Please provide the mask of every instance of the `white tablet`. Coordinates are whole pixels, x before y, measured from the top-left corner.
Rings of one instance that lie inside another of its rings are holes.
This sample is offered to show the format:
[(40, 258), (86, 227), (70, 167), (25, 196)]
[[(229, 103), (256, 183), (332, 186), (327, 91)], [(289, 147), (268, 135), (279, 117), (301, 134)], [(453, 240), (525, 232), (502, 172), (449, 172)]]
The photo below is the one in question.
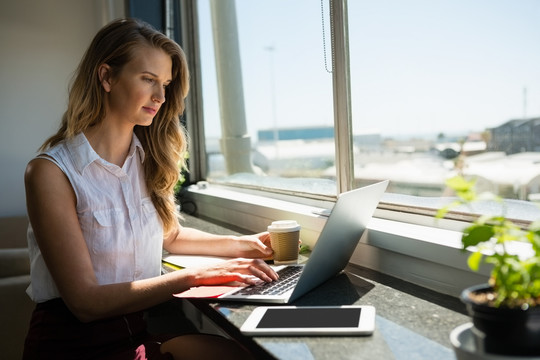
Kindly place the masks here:
[(262, 336), (266, 335), (275, 336), (318, 335), (369, 335), (373, 333), (375, 325), (375, 307), (366, 305), (346, 305), (342, 306), (307, 306), (303, 307), (289, 306), (263, 306), (255, 308), (240, 329), (246, 335)]

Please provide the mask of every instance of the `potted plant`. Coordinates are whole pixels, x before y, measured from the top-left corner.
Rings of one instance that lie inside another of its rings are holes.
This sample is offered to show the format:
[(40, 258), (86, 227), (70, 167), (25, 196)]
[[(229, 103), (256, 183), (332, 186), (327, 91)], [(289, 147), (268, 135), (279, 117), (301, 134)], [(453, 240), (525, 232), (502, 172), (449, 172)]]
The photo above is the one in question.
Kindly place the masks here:
[[(504, 202), (498, 197), (489, 193), (477, 194), (475, 190), (475, 180), (466, 180), (462, 175), (447, 180), (447, 185), (456, 192), (457, 200), (439, 210), (436, 216), (440, 219), (457, 206), (464, 205), (472, 208), (472, 204), (481, 200), (499, 201), (502, 205), (503, 214), (479, 216), (467, 227), (463, 230), (461, 241), (463, 251), (470, 251), (467, 264), (473, 271), (477, 271), (483, 262), (492, 266), (488, 283), (470, 287), (462, 292), (461, 299), (465, 304), (473, 324), (473, 333), (484, 343), (484, 352), (505, 355), (530, 356), (540, 356), (540, 221), (532, 222), (525, 230), (504, 216)], [(530, 253), (525, 256), (512, 253), (509, 248), (510, 242), (526, 242), (530, 248)]]

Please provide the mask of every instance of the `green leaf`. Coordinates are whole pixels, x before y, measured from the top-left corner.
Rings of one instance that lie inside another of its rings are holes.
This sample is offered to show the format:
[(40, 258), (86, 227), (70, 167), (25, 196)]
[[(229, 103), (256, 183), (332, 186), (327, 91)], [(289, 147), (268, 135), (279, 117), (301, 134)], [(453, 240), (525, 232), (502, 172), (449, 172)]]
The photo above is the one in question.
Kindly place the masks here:
[(301, 243), (299, 253), (302, 254), (309, 253), (310, 249), (308, 245), (302, 244)]
[(456, 191), (466, 191), (471, 190), (474, 186), (476, 182), (476, 180), (467, 181), (466, 179), (461, 176), (457, 176), (453, 177), (446, 180), (445, 182), (447, 186)]
[(438, 210), (435, 216), (436, 219), (440, 219), (445, 217), (445, 216), (451, 209), (456, 207), (462, 204), (461, 202), (456, 200), (449, 204), (443, 207)]
[(536, 230), (538, 231), (530, 231), (527, 233), (527, 237), (529, 241), (532, 245), (536, 253), (539, 253), (540, 251), (540, 230)]
[(474, 271), (478, 271), (482, 258), (482, 253), (478, 252), (473, 252), (469, 257), (467, 261), (469, 268)]
[(489, 241), (493, 237), (494, 233), (493, 227), (489, 225), (473, 225), (465, 229), (463, 234), (462, 239), (463, 248), (465, 249), (471, 246), (475, 246), (483, 242)]
[(440, 219), (444, 218), (446, 214), (447, 214), (450, 209), (450, 205), (448, 205), (443, 207), (438, 210), (435, 216), (436, 219)]

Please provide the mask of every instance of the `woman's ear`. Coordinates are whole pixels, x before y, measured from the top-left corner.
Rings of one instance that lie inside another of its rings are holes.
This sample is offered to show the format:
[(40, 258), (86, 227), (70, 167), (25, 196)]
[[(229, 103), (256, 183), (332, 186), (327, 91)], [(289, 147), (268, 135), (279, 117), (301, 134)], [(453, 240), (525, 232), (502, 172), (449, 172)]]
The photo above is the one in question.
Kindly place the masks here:
[(107, 64), (102, 64), (98, 69), (98, 73), (99, 79), (102, 85), (102, 86), (106, 92), (110, 92), (111, 90), (112, 80), (111, 82), (112, 75), (112, 71), (111, 67)]

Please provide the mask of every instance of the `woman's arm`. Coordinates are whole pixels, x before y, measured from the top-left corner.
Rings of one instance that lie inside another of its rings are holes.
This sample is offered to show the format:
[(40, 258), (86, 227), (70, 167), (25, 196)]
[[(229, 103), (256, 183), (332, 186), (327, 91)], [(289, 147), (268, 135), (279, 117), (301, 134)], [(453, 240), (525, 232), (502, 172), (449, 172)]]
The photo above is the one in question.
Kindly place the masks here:
[(81, 230), (76, 211), (76, 197), (69, 181), (60, 169), (53, 162), (43, 159), (35, 159), (29, 163), (25, 176), (25, 180), (28, 214), (42, 255), (64, 301), (77, 318), (84, 322), (142, 310), (167, 300), (175, 293), (181, 292), (191, 287), (206, 284), (217, 284), (235, 281), (250, 283), (254, 282), (254, 276), (267, 281), (277, 278), (273, 270), (260, 259), (233, 260), (210, 268), (188, 269), (171, 273), (153, 278), (125, 283), (99, 285), (95, 276), (88, 249)]
[(232, 235), (216, 235), (201, 231), (193, 228), (183, 227), (179, 225), (176, 231), (164, 240), (164, 248), (171, 253), (176, 254), (191, 254), (254, 258), (267, 258), (271, 256), (273, 252), (271, 247), (269, 234), (265, 232), (253, 235), (236, 236)]

